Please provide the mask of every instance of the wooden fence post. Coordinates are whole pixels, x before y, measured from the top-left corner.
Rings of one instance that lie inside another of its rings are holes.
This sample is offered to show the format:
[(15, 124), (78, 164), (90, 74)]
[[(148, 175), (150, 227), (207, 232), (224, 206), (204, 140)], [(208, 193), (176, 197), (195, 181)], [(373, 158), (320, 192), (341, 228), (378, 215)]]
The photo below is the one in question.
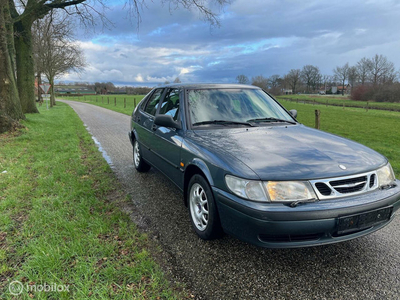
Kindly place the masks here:
[(124, 108), (126, 108), (126, 98), (124, 98)]
[(98, 102), (97, 95), (96, 97), (96, 102)]
[(369, 101), (367, 101), (366, 108), (366, 112), (368, 112), (369, 106)]
[(315, 110), (315, 127), (316, 129), (320, 129), (320, 110)]
[(114, 97), (114, 106), (116, 106), (116, 97)]

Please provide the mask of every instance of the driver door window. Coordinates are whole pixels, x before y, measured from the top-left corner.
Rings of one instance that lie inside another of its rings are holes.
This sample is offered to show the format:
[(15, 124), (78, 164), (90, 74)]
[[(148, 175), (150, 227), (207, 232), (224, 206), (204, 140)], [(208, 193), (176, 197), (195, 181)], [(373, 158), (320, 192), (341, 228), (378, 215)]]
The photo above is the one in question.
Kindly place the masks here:
[(156, 112), (158, 107), (159, 101), (162, 95), (163, 89), (157, 89), (153, 94), (147, 103), (145, 108), (144, 109), (145, 112), (153, 116), (155, 116)]
[(179, 89), (169, 89), (161, 105), (159, 113), (160, 114), (170, 115), (176, 122), (178, 120), (179, 112)]

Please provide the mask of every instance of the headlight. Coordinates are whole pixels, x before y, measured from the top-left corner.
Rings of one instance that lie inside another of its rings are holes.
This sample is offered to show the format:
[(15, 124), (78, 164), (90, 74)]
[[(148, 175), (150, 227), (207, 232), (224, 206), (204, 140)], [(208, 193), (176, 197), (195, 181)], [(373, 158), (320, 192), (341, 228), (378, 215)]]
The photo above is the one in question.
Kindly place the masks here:
[(225, 180), (228, 187), (235, 195), (248, 199), (256, 201), (268, 201), (261, 181), (255, 181), (243, 179), (228, 175), (226, 175)]
[(249, 200), (271, 202), (299, 202), (318, 199), (312, 188), (311, 184), (307, 182), (296, 181), (276, 182), (271, 181), (267, 182), (255, 181), (238, 178), (230, 175), (228, 175), (224, 178), (229, 189), (236, 195)]
[(379, 187), (382, 187), (391, 186), (395, 184), (395, 178), (393, 170), (389, 162), (387, 165), (377, 170), (378, 181)]
[(310, 183), (305, 181), (306, 182), (296, 181), (286, 181), (278, 182), (271, 181), (263, 183), (268, 194), (269, 198), (272, 202), (282, 202), (305, 201), (309, 200), (318, 199)]

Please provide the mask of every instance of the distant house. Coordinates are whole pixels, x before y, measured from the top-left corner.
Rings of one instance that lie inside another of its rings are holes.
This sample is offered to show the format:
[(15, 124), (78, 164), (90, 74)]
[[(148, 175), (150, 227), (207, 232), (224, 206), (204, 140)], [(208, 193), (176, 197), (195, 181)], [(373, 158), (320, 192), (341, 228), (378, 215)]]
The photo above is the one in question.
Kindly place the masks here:
[(342, 90), (344, 94), (350, 94), (351, 92), (351, 86), (352, 85), (348, 84), (344, 86), (332, 86), (330, 90), (329, 90), (331, 94), (342, 94)]
[(293, 94), (293, 93), (292, 89), (283, 89), (282, 92), (284, 95), (288, 95)]
[(344, 86), (337, 86), (337, 90), (338, 94), (342, 94), (342, 90), (344, 94), (350, 94), (351, 92), (351, 86), (352, 85), (348, 84)]
[(94, 95), (96, 94), (95, 90), (89, 87), (85, 86), (64, 85), (63, 85), (58, 85), (54, 87), (54, 91), (56, 94), (63, 95)]

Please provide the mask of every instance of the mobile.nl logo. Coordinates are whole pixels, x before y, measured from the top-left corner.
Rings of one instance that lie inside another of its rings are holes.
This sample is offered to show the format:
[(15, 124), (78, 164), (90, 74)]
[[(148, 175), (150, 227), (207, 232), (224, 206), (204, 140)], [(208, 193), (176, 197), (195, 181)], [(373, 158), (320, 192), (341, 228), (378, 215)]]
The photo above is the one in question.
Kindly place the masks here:
[(19, 281), (12, 281), (9, 285), (9, 290), (10, 294), (15, 295), (20, 295), (23, 291), (30, 292), (62, 292), (64, 291), (69, 292), (69, 285), (65, 285), (53, 283), (49, 284), (46, 283), (42, 284), (25, 284), (25, 285)]

